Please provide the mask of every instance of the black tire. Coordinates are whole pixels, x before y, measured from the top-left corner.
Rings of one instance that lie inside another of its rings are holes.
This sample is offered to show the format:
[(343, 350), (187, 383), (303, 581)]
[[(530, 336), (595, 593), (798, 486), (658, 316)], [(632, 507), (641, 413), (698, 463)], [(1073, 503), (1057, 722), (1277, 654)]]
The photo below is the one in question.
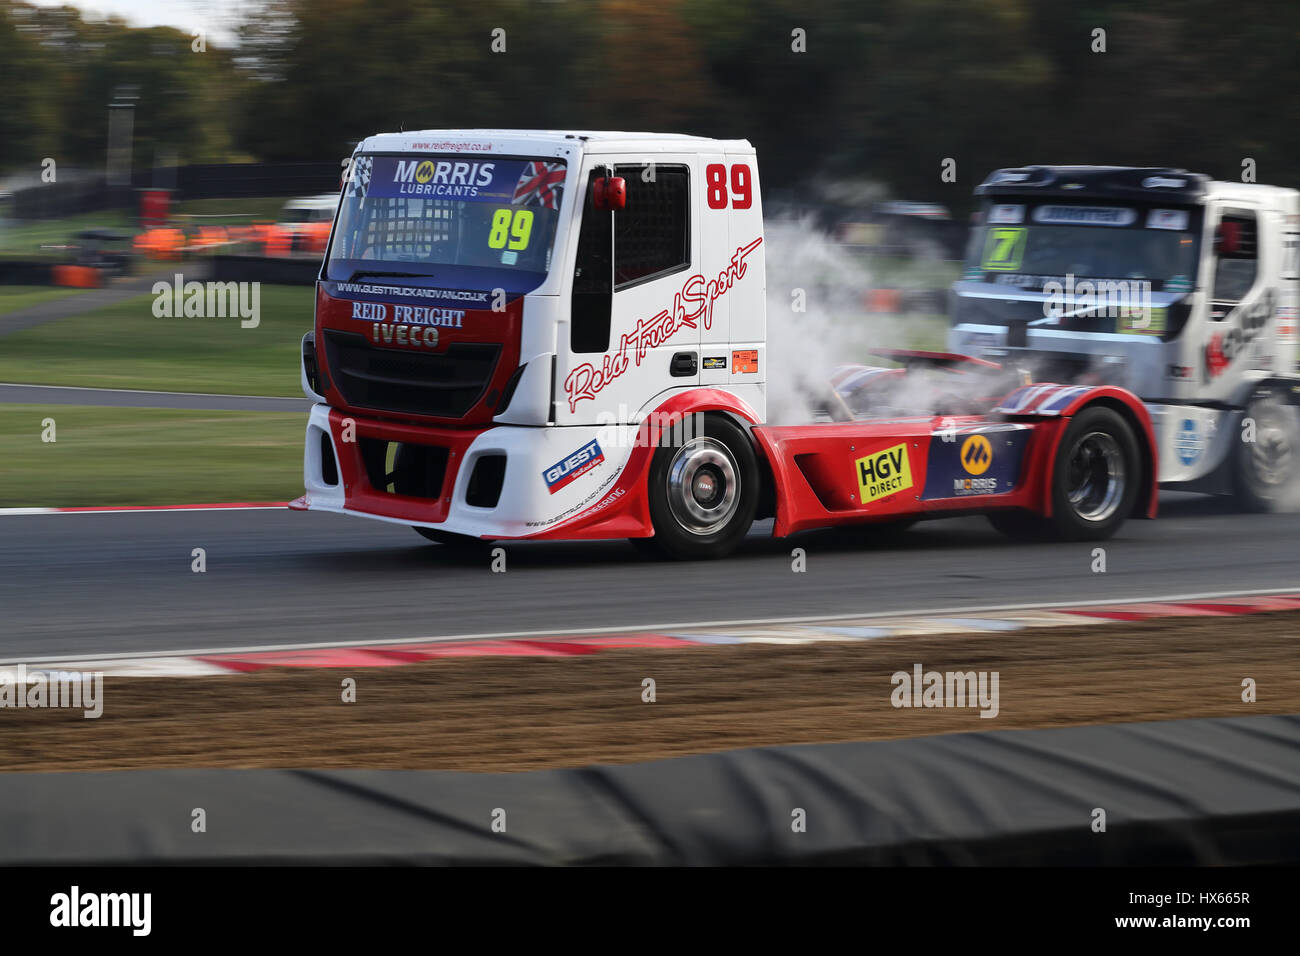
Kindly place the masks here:
[(1050, 523), (1057, 537), (1067, 540), (1099, 540), (1111, 537), (1132, 513), (1142, 482), (1147, 480), (1133, 430), (1118, 412), (1103, 406), (1094, 406), (1085, 409), (1071, 420), (1064, 433), (1053, 465), (1051, 484), (1053, 512)]
[(651, 461), (647, 489), (649, 509), (656, 536), (651, 539), (633, 539), (639, 549), (652, 549), (664, 556), (684, 560), (721, 558), (735, 549), (752, 525), (759, 496), (759, 472), (756, 454), (747, 434), (731, 421), (718, 415), (699, 416), (702, 434), (694, 435), (677, 446), (657, 448)]
[(1300, 410), (1281, 401), (1274, 395), (1263, 395), (1255, 398), (1247, 407), (1244, 417), (1254, 421), (1254, 442), (1238, 441), (1233, 457), (1233, 472), (1235, 496), (1242, 510), (1259, 513), (1276, 512), (1296, 507), (1296, 478), (1300, 471)]

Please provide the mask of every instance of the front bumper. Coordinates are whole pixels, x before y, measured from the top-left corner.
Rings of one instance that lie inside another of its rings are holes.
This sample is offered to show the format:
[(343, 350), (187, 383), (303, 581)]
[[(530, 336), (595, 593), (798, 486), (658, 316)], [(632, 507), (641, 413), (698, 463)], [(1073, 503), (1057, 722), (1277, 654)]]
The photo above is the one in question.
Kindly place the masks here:
[[(636, 443), (637, 427), (624, 425), (545, 427), (498, 425), (479, 429), (415, 426), (346, 415), (321, 403), (312, 407), (307, 427), (304, 454), (304, 495), (294, 506), (307, 510), (328, 511), (490, 539), (548, 536), (562, 528), (582, 527), (579, 537), (624, 537), (650, 533), (647, 522), (640, 521), (639, 509), (629, 507), (637, 477), (626, 468)], [(381, 469), (375, 465), (378, 448), (389, 443), (408, 443), (433, 452), (444, 463), (419, 494), (399, 494), (388, 480), (389, 456)], [(484, 498), (480, 483), (472, 494), (471, 483), (484, 458), (505, 457), (498, 493), (488, 495), (491, 507), (469, 503)], [(588, 455), (578, 475), (562, 482), (548, 480), (548, 474), (595, 441), (600, 459)]]

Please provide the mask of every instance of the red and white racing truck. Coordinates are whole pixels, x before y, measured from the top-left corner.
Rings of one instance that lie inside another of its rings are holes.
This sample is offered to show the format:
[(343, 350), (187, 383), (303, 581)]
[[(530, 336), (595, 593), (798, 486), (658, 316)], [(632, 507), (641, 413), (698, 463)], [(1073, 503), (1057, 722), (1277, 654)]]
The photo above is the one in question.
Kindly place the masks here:
[(764, 233), (755, 150), (747, 141), (615, 132), (459, 130), (379, 134), (360, 142), (354, 154), (317, 286), (315, 328), (302, 341), (302, 387), (314, 402), (305, 439), (305, 493), (293, 506), (407, 524), (434, 541), (629, 538), (675, 558), (717, 557), (735, 548), (756, 518), (774, 517), (774, 535), (843, 524), (881, 525), (960, 513), (986, 513), (1005, 531), (1047, 527), (1068, 538), (1108, 537), (1129, 516), (1154, 516), (1156, 476), (1150, 420), (1141, 402), (1121, 388), (1025, 385), (991, 363), (945, 355), (899, 355), (910, 368), (850, 369), (839, 374), (833, 396), (851, 420), (781, 427), (765, 424), (767, 374)]

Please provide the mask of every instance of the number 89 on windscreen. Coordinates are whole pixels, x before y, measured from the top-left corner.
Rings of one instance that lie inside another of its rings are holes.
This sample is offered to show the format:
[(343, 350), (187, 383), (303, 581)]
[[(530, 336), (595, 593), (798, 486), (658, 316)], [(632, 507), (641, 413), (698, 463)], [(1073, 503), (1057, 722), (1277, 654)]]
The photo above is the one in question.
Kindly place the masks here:
[(527, 248), (531, 234), (534, 216), (533, 211), (525, 209), (502, 208), (495, 211), (487, 243), (491, 249), (523, 250)]

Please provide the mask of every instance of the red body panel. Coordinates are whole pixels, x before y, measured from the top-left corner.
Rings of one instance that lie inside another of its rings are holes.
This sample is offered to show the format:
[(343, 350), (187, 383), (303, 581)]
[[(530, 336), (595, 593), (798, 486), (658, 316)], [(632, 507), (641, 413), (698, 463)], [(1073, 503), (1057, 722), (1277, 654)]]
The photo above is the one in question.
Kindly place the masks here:
[[(888, 520), (922, 514), (986, 510), (1016, 507), (1042, 512), (1050, 460), (1049, 448), (1054, 448), (1063, 422), (1053, 419), (1035, 425), (1027, 440), (1020, 482), (1008, 493), (922, 500), (932, 444), (946, 428), (995, 423), (983, 417), (942, 418), (936, 417), (894, 421), (873, 421), (755, 428), (754, 433), (771, 464), (778, 492), (774, 535), (782, 536), (817, 527)], [(911, 482), (899, 491), (862, 503), (855, 462), (905, 444)]]
[[(439, 522), (446, 519), (453, 490), (465, 450), (484, 429), (448, 428), (405, 425), (361, 418), (352, 418), (333, 408), (328, 417), (348, 508), (361, 512), (420, 522)], [(358, 438), (372, 438), (448, 447), (448, 459), (443, 479), (441, 496), (435, 500), (389, 494), (373, 488), (366, 474)], [(350, 421), (354, 430), (353, 440), (344, 441), (345, 421)]]
[[(439, 417), (348, 405), (336, 382), (336, 370), (330, 368), (328, 350), (322, 346), (325, 329), (359, 334), (372, 345), (375, 327), (384, 325), (373, 320), (353, 318), (353, 300), (330, 297), (318, 282), (315, 307), (316, 324), (317, 362), (326, 375), (327, 386), (324, 395), (330, 407), (360, 415), (384, 417), (435, 424), (487, 425), (498, 411), (496, 406), (520, 360), (521, 329), (524, 297), (520, 296), (507, 303), (501, 311), (483, 310), (465, 310), (461, 328), (437, 327), (437, 345), (431, 348), (420, 346), (390, 346), (381, 350), (399, 354), (404, 351), (431, 354), (445, 353), (455, 343), (500, 345), (500, 353), (491, 376), (478, 399), (464, 416), (455, 418)], [(393, 325), (389, 332), (401, 327), (403, 332), (422, 331), (424, 327), (419, 325), (401, 326)]]
[[(661, 415), (721, 410), (732, 412), (755, 427), (751, 430), (772, 471), (776, 489), (775, 537), (813, 528), (927, 515), (1021, 508), (1050, 516), (1052, 466), (1069, 417), (1098, 399), (1122, 402), (1139, 425), (1139, 445), (1149, 456), (1155, 445), (1150, 419), (1140, 401), (1121, 389), (1106, 387), (1082, 392), (1058, 414), (1022, 417), (1030, 430), (1024, 449), (1019, 481), (1011, 492), (925, 500), (920, 495), (926, 483), (931, 444), (946, 430), (1003, 424), (1000, 416), (930, 417), (886, 421), (874, 420), (794, 426), (761, 426), (750, 409), (728, 392), (706, 388), (678, 394), (655, 410)], [(543, 539), (639, 537), (653, 534), (645, 491), (651, 459), (658, 440), (658, 428), (646, 428), (643, 445), (636, 448), (611, 492), (586, 511), (531, 538)], [(911, 480), (907, 489), (861, 504), (854, 462), (906, 443)], [(1150, 496), (1144, 509), (1148, 517), (1155, 517), (1157, 476), (1150, 461)]]

